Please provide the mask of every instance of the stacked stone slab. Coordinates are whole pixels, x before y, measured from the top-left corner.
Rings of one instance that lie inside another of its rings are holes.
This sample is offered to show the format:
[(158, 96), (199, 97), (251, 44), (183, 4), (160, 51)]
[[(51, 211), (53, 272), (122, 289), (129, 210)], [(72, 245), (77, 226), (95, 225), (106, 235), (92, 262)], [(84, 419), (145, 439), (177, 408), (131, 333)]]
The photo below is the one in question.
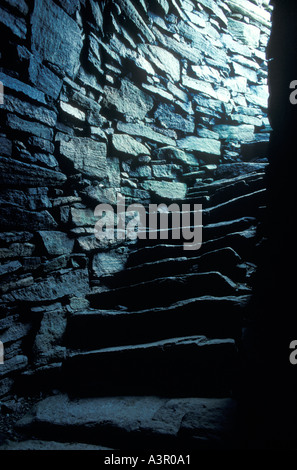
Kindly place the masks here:
[[(77, 361), (84, 365), (86, 351), (120, 348), (110, 354), (129, 355), (128, 345), (134, 345), (139, 359), (154, 356), (157, 362), (165, 350), (178, 357), (188, 357), (192, 348), (202, 353), (218, 348), (233, 356), (242, 326), (233, 320), (249, 292), (246, 279), (254, 269), (253, 246), (258, 209), (263, 203), (263, 182), (270, 128), (267, 117), (267, 68), (265, 53), (270, 27), (271, 8), (267, 2), (192, 0), (164, 0), (64, 1), (42, 0), (31, 3), (5, 0), (1, 6), (0, 19), (7, 41), (2, 56), (0, 79), (4, 87), (3, 101), (0, 107), (2, 125), (0, 133), (1, 201), (0, 269), (1, 283), (0, 339), (5, 345), (5, 367), (1, 366), (0, 396), (8, 397), (25, 389), (23, 383), (54, 388)], [(117, 193), (124, 195), (127, 203), (140, 202), (146, 206), (151, 202), (196, 202), (205, 205), (204, 247), (198, 253), (185, 257), (181, 245), (119, 242), (101, 243), (94, 236), (94, 208), (101, 203), (116, 204)], [(85, 327), (80, 340), (75, 332), (81, 321), (93, 329), (92, 322), (105, 325), (109, 333), (87, 340)], [(220, 324), (211, 332), (206, 317), (195, 327), (191, 311), (200, 304), (203, 318), (209, 310)], [(179, 336), (179, 313), (189, 316), (189, 327)], [(164, 284), (164, 304), (156, 303), (153, 294)], [(126, 340), (118, 332), (117, 321), (128, 323)], [(219, 304), (226, 313), (230, 329), (217, 317)], [(157, 337), (152, 332), (157, 316), (163, 317)], [(169, 334), (166, 330), (169, 312), (173, 313), (174, 320)], [(147, 331), (148, 337), (134, 327), (134, 321)], [(224, 395), (230, 385), (221, 387)]]
[[(266, 203), (263, 172), (257, 171), (237, 178), (217, 180), (210, 190), (204, 230), (205, 242), (201, 250), (184, 256), (182, 244), (163, 244), (155, 240), (149, 245), (138, 243), (128, 257), (126, 267), (117, 273), (103, 275), (105, 287), (99, 287), (88, 296), (90, 307), (82, 309), (74, 303), (68, 317), (65, 338), (67, 356), (62, 365), (59, 386), (61, 393), (42, 400), (37, 407), (17, 423), (17, 430), (23, 438), (47, 439), (40, 446), (47, 449), (47, 440), (75, 441), (78, 449), (84, 442), (111, 448), (143, 448), (149, 444), (153, 448), (190, 448), (194, 449), (235, 448), (242, 445), (242, 430), (237, 424), (237, 400), (240, 381), (242, 331), (249, 324), (251, 293), (258, 257), (259, 226), (256, 232), (257, 220)], [(241, 201), (241, 217), (237, 217), (237, 202)], [(42, 381), (45, 377), (39, 369), (38, 380)], [(231, 188), (235, 197), (229, 200), (229, 192)], [(23, 382), (23, 386), (30, 385), (28, 380)], [(30, 441), (22, 445), (32, 446)]]
[[(112, 274), (102, 275), (102, 285), (97, 287), (88, 297), (91, 309), (73, 312), (69, 317), (66, 336), (70, 354), (63, 365), (67, 391), (101, 394), (123, 393), (154, 394), (170, 394), (172, 390), (183, 396), (229, 396), (238, 379), (238, 352), (243, 328), (247, 321), (251, 292), (258, 256), (257, 244), (259, 240), (258, 221), (265, 204), (264, 163), (262, 171), (255, 171), (240, 177), (222, 179), (208, 185), (208, 199), (204, 212), (203, 245), (198, 251), (185, 251), (180, 240), (173, 243), (158, 240), (140, 241), (126, 259), (126, 267)], [(194, 194), (188, 198), (194, 203), (201, 198), (200, 194)]]

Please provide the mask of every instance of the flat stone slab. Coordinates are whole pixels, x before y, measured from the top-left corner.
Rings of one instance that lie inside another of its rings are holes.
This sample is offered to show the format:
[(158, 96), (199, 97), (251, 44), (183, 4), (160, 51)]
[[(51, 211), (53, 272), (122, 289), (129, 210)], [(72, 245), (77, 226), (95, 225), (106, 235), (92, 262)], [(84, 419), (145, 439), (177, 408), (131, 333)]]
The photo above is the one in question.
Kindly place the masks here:
[[(116, 345), (135, 344), (141, 342), (159, 340), (163, 338), (196, 333), (202, 334), (208, 337), (237, 338), (241, 333), (241, 324), (244, 311), (248, 304), (250, 296), (222, 297), (203, 296), (195, 299), (189, 299), (175, 303), (169, 306), (133, 312), (125, 310), (88, 310), (76, 312), (68, 318), (67, 329), (67, 346), (72, 349), (89, 350)], [(180, 318), (184, 318), (181, 324)]]
[(78, 443), (59, 442), (53, 441), (31, 440), (27, 440), (23, 441), (9, 441), (1, 446), (0, 447), (0, 451), (6, 451), (4, 450), (13, 451), (42, 451), (46, 450), (55, 451), (67, 451), (67, 450), (71, 451), (84, 450), (88, 451), (101, 450), (113, 450), (109, 448), (97, 445), (94, 445), (83, 443), (76, 442)]
[(140, 448), (147, 449), (149, 445), (155, 446), (162, 444), (174, 445), (182, 442), (184, 433), (188, 442), (195, 436), (199, 436), (209, 442), (224, 439), (233, 427), (236, 413), (236, 403), (233, 399), (207, 398), (162, 398), (155, 396), (148, 396), (140, 397), (136, 396), (71, 399), (65, 394), (49, 397), (39, 402), (29, 414), (17, 422), (16, 426), (19, 432), (28, 433), (38, 438), (44, 439), (65, 440), (69, 442), (78, 437), (81, 442), (111, 446), (115, 448)]
[(99, 290), (90, 293), (88, 299), (91, 303), (92, 308), (114, 309), (119, 305), (123, 305), (132, 310), (164, 306), (169, 305), (180, 300), (197, 297), (203, 295), (223, 296), (236, 295), (243, 295), (248, 293), (248, 289), (242, 284), (235, 283), (228, 277), (217, 271), (209, 271), (198, 273), (190, 273), (182, 275), (174, 275), (156, 278), (151, 280), (117, 288), (106, 291)]
[(189, 336), (162, 340), (149, 343), (110, 347), (84, 352), (74, 352), (69, 354), (62, 366), (64, 389), (73, 395), (80, 396), (108, 396), (136, 394), (140, 396), (155, 395), (166, 397), (170, 396), (173, 389), (177, 396), (183, 397), (188, 396), (229, 397), (237, 370), (238, 364), (237, 348), (234, 340), (230, 338), (216, 339), (209, 339), (204, 336)]

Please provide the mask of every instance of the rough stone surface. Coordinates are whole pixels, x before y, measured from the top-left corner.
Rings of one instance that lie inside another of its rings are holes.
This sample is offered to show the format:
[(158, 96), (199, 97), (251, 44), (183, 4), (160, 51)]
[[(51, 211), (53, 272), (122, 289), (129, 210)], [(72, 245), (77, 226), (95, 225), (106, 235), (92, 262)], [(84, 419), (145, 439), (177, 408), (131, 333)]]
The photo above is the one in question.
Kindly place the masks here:
[(88, 138), (71, 138), (68, 140), (60, 140), (60, 153), (71, 162), (72, 162), (75, 169), (84, 173), (88, 176), (95, 177), (102, 179), (107, 175), (107, 168), (106, 153), (107, 151), (105, 143), (97, 142)]
[(166, 146), (158, 149), (154, 152), (155, 157), (161, 160), (163, 160), (180, 164), (187, 166), (185, 167), (192, 165), (198, 165), (198, 162), (192, 154), (187, 153), (181, 149), (177, 147)]
[(149, 148), (142, 144), (132, 137), (128, 135), (122, 134), (114, 134), (112, 138), (113, 148), (118, 152), (125, 155), (134, 156), (145, 155), (149, 155)]
[(175, 58), (173, 54), (169, 52), (164, 49), (157, 46), (152, 45), (143, 50), (150, 55), (149, 59), (155, 66), (165, 72), (171, 77), (172, 77), (173, 81), (179, 81), (180, 77), (180, 65), (179, 61)]
[(57, 231), (40, 231), (39, 234), (41, 238), (46, 250), (49, 255), (54, 255), (71, 254), (74, 244), (74, 240), (69, 239), (66, 233), (61, 232)]
[(67, 177), (63, 173), (40, 167), (36, 165), (28, 164), (20, 161), (16, 162), (6, 158), (2, 157), (0, 158), (1, 176), (1, 184), (7, 186), (27, 186), (31, 187), (38, 186), (58, 186), (66, 181)]
[(193, 133), (195, 127), (194, 120), (190, 118), (186, 119), (178, 113), (175, 113), (175, 108), (173, 105), (169, 106), (164, 104), (160, 104), (154, 115), (162, 126), (166, 128), (174, 129), (188, 133)]
[(116, 252), (112, 252), (107, 253), (99, 253), (95, 255), (93, 259), (93, 263), (92, 267), (95, 274), (99, 277), (105, 274), (113, 274), (120, 271), (123, 271), (125, 267), (125, 258), (121, 252), (122, 251)]
[(48, 61), (58, 66), (61, 70), (65, 70), (72, 78), (78, 70), (79, 64), (79, 57), (83, 43), (80, 29), (74, 20), (69, 17), (60, 7), (50, 0), (44, 0), (36, 2), (31, 18), (32, 32), (32, 51), (35, 56), (39, 58), (40, 62), (44, 61)]
[(183, 199), (185, 196), (187, 188), (186, 184), (182, 183), (174, 183), (162, 181), (156, 181), (152, 180), (150, 181), (146, 181), (142, 183), (142, 187), (146, 190), (152, 191), (153, 193), (161, 199), (167, 200), (174, 199)]
[(219, 156), (221, 153), (221, 146), (219, 140), (200, 138), (192, 136), (191, 137), (187, 137), (178, 141), (178, 146), (185, 150)]
[(70, 443), (50, 441), (45, 441), (39, 440), (33, 439), (35, 440), (26, 440), (18, 442), (8, 441), (4, 444), (0, 446), (0, 450), (3, 451), (7, 450), (8, 451), (92, 451), (113, 450), (107, 447), (82, 443)]
[[(145, 435), (156, 445), (158, 438), (171, 445), (178, 440), (179, 433), (186, 434), (187, 432), (193, 436), (198, 435), (209, 444), (214, 440), (221, 440), (224, 435), (228, 435), (229, 430), (235, 419), (236, 402), (229, 399), (221, 399), (177, 398), (169, 399), (150, 396), (146, 397), (136, 397), (132, 396), (124, 397), (72, 400), (64, 395), (54, 397), (50, 397), (38, 403), (34, 414), (25, 417), (17, 424), (20, 429), (32, 426), (38, 434), (42, 427), (56, 429), (60, 429), (64, 435), (77, 429), (84, 441), (88, 427), (95, 439), (96, 434), (105, 444), (113, 442), (108, 432), (113, 427), (117, 432), (117, 436), (129, 446), (133, 442), (137, 447), (144, 444)], [(216, 418), (222, 422), (219, 430), (214, 428)], [(139, 429), (144, 431), (142, 439)]]
[(13, 301), (11, 302), (20, 301), (29, 302), (52, 301), (65, 296), (77, 294), (79, 293), (83, 295), (89, 291), (88, 272), (85, 270), (75, 270), (55, 275), (57, 276), (51, 276), (44, 280), (37, 281), (34, 285), (27, 288), (19, 289), (9, 294), (4, 295), (3, 298), (6, 301)]
[(147, 112), (151, 110), (153, 106), (153, 99), (147, 94), (137, 88), (137, 87), (127, 80), (123, 80), (121, 83), (120, 89), (118, 90), (112, 87), (106, 87), (105, 92), (105, 96), (103, 102), (103, 106), (111, 110), (114, 109), (118, 111), (119, 113), (130, 116), (134, 118), (143, 119), (147, 113)]
[(232, 19), (229, 19), (228, 26), (232, 34), (245, 44), (255, 48), (257, 48), (259, 44), (260, 36), (260, 29), (253, 25), (247, 24), (243, 22)]
[(145, 125), (141, 124), (123, 123), (119, 122), (116, 128), (120, 131), (125, 132), (129, 135), (135, 136), (142, 137), (147, 140), (164, 144), (171, 145), (175, 145), (175, 141), (171, 138), (161, 134), (161, 133), (155, 131), (149, 127)]
[[(37, 212), (38, 211), (30, 211), (22, 209), (17, 206), (9, 206), (5, 207), (3, 206), (0, 210), (1, 215), (2, 225), (5, 230), (17, 229), (17, 228), (22, 230), (30, 226), (30, 230), (42, 230), (53, 229), (57, 227), (57, 223), (50, 213), (45, 210)], [(14, 218), (10, 217), (13, 212)]]
[(26, 37), (27, 29), (25, 20), (22, 18), (15, 17), (14, 15), (1, 8), (1, 12), (0, 16), (1, 20), (1, 24), (6, 28), (10, 30), (12, 34), (16, 36), (21, 39), (25, 39)]
[(26, 119), (23, 119), (13, 114), (8, 113), (7, 118), (7, 123), (8, 127), (9, 127), (15, 131), (28, 134), (32, 134), (40, 138), (47, 140), (52, 140), (53, 136), (53, 130), (50, 128), (44, 125), (34, 121), (30, 121)]
[(36, 363), (41, 364), (46, 364), (50, 362), (56, 362), (64, 358), (66, 350), (65, 348), (61, 347), (62, 338), (66, 329), (67, 322), (65, 314), (62, 310), (56, 309), (57, 310), (46, 312), (44, 313), (41, 322), (39, 330), (36, 335), (33, 347), (34, 358)]

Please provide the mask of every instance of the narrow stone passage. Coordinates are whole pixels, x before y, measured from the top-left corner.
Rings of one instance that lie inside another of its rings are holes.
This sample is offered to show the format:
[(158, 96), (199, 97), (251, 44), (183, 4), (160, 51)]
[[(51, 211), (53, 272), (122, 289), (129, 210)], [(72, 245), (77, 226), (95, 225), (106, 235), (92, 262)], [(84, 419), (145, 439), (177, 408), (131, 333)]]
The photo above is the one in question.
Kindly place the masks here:
[[(252, 300), (256, 278), (266, 243), (268, 147), (271, 129), (268, 117), (268, 71), (266, 54), (273, 8), (268, 0), (69, 0), (4, 1), (0, 11), (0, 22), (6, 36), (0, 73), (1, 210), (2, 232), (0, 236), (0, 340), (5, 350), (0, 368), (0, 449), (96, 449), (159, 448), (220, 449), (241, 447), (246, 437), (242, 431), (242, 399), (246, 362), (250, 352), (247, 330), (254, 317)], [(185, 240), (175, 238), (172, 226), (167, 234), (153, 227), (148, 237), (96, 239), (99, 206), (115, 210), (120, 195), (128, 206), (137, 203), (148, 211), (151, 204), (189, 206), (189, 228), (193, 233), (201, 227), (194, 222), (194, 207), (202, 205), (202, 241), (200, 249), (185, 250)]]

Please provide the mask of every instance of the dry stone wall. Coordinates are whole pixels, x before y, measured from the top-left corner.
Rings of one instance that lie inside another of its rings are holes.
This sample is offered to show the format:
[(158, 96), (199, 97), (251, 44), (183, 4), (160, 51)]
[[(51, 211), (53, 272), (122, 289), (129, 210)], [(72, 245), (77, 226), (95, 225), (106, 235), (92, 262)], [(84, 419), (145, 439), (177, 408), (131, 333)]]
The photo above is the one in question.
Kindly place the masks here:
[(102, 286), (101, 275), (119, 272), (124, 268), (129, 247), (128, 243), (101, 244), (94, 236), (94, 207), (101, 203), (116, 204), (117, 192), (125, 196), (127, 203), (184, 200), (192, 187), (207, 190), (207, 185), (222, 177), (237, 177), (265, 164), (270, 128), (267, 116), (267, 65), (265, 52), (270, 32), (271, 8), (267, 0), (250, 1), (246, 0), (113, 0), (36, 0), (32, 2), (4, 0), (1, 7), (0, 21), (6, 40), (1, 57), (0, 79), (5, 89), (0, 107), (1, 119), (1, 194), (0, 276), (1, 284), (0, 337), (5, 347), (5, 364), (0, 370), (0, 395), (12, 393), (17, 378), (31, 375), (38, 371), (57, 372), (65, 355), (63, 340), (68, 312), (88, 307), (86, 296), (95, 287)]

